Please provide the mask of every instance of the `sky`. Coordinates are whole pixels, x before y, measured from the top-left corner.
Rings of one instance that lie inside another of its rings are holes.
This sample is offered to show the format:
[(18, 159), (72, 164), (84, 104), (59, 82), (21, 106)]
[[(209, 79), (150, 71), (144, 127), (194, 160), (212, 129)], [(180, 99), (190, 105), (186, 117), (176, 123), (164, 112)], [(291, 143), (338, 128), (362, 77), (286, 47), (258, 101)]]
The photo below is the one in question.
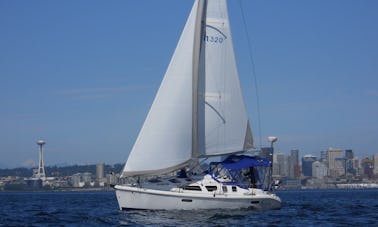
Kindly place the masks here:
[[(193, 0), (151, 0), (97, 1), (82, 0), (56, 1), (6, 1), (0, 1), (0, 168), (26, 167), (35, 166), (38, 162), (38, 151), (37, 140), (42, 139), (46, 141), (44, 152), (45, 165), (88, 164), (103, 162), (110, 164), (125, 162), (146, 116), (167, 67), (192, 6)], [(295, 0), (282, 1), (264, 0), (229, 0), (229, 11), (235, 51), (241, 84), (257, 146), (268, 146), (267, 136), (277, 136), (276, 150), (289, 154), (292, 148), (300, 149), (300, 155), (311, 154), (319, 157), (320, 151), (333, 147), (352, 150), (361, 158), (378, 153), (378, 19), (378, 1), (332, 0), (307, 1)], [(258, 116), (254, 74), (256, 78), (259, 99), (260, 121)], [(250, 52), (253, 57), (255, 75), (250, 59)], [(252, 46), (248, 49), (248, 39)]]

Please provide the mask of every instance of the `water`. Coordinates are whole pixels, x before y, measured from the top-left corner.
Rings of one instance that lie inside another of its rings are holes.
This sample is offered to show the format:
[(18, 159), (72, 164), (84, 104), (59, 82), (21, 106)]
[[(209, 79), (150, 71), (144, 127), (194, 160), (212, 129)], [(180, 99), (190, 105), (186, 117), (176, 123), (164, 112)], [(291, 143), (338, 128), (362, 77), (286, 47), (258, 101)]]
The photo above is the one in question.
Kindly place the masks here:
[(311, 191), (277, 191), (283, 202), (282, 210), (264, 211), (255, 211), (247, 209), (237, 210), (161, 211), (119, 211), (114, 192), (58, 192), (12, 193), (0, 193), (0, 226), (112, 226), (143, 226), (147, 225), (172, 226), (182, 225), (187, 226), (271, 226), (378, 226), (378, 190), (315, 190)]

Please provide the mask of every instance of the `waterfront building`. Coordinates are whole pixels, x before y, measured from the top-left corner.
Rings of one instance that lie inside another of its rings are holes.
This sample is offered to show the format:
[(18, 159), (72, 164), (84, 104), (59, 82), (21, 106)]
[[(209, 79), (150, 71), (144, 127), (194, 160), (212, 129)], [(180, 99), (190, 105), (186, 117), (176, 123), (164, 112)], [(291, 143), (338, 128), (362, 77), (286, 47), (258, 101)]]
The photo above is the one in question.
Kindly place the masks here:
[(353, 160), (355, 171), (356, 169), (356, 176), (362, 176), (363, 174), (363, 169), (361, 168), (361, 164), (359, 159), (358, 158), (354, 158)]
[(99, 182), (104, 182), (104, 163), (100, 163), (96, 164), (96, 181)]
[(106, 174), (106, 183), (109, 185), (115, 185), (119, 183), (120, 174), (116, 174), (113, 172), (109, 174)]
[(299, 150), (297, 149), (292, 149), (291, 152), (289, 159), (289, 174), (288, 174), (290, 178), (299, 178), (300, 176), (299, 156)]
[(345, 149), (345, 158), (351, 160), (354, 158), (354, 154), (352, 150), (351, 149), (347, 149), (346, 151)]
[(277, 158), (278, 153), (274, 153), (273, 156), (273, 166), (272, 170), (273, 168), (272, 172), (273, 170), (272, 175), (275, 176), (279, 176), (279, 168)]
[(312, 175), (312, 166), (313, 162), (317, 161), (316, 160), (316, 157), (312, 155), (304, 155), (306, 156), (302, 157), (302, 173), (304, 176), (308, 176), (311, 177)]
[(84, 183), (82, 183), (81, 178), (81, 173), (75, 173), (77, 174), (73, 174), (71, 177), (71, 183), (73, 187), (83, 187), (84, 185)]
[(346, 174), (350, 176), (350, 175), (355, 176), (357, 172), (354, 164), (355, 163), (354, 159), (346, 159), (345, 162), (345, 168)]
[(336, 178), (340, 176), (345, 173), (344, 168), (340, 168), (340, 164), (338, 160), (337, 162), (336, 159), (343, 158), (343, 153), (341, 149), (331, 148), (329, 148), (327, 154), (328, 152), (328, 161), (327, 159), (328, 165), (328, 176), (330, 176), (332, 178)]
[(362, 159), (361, 164), (361, 169), (362, 167), (364, 177), (367, 177), (365, 178), (371, 179), (373, 176), (374, 160), (371, 158), (365, 157), (367, 158)]
[(82, 180), (86, 185), (87, 183), (87, 185), (91, 183), (92, 179), (92, 173), (88, 172), (84, 172), (82, 175)]
[(274, 159), (275, 163), (273, 167), (274, 173), (274, 175), (282, 177), (287, 177), (288, 175), (288, 156), (283, 153), (279, 152), (274, 154)]
[(360, 163), (358, 158), (355, 158), (353, 159), (354, 167), (356, 170), (361, 168)]
[(374, 169), (373, 173), (376, 174), (378, 174), (378, 154), (377, 152), (374, 156)]
[(342, 176), (346, 174), (346, 160), (348, 159), (344, 158), (335, 158), (335, 168), (334, 168), (337, 173), (338, 176)]
[(347, 177), (355, 176), (356, 175), (356, 171), (354, 163), (354, 154), (352, 150), (351, 149), (347, 149), (346, 151), (345, 149), (345, 173)]
[(328, 162), (328, 150), (322, 150), (320, 153), (320, 161), (323, 162)]
[(77, 173), (72, 175), (71, 178), (71, 184), (73, 187), (77, 187), (92, 186), (94, 185), (92, 181), (92, 173), (88, 172), (84, 172), (86, 173)]
[(301, 187), (301, 180), (299, 179), (291, 179), (287, 178), (282, 181), (282, 186), (286, 189), (300, 189)]
[(325, 177), (326, 175), (327, 177), (327, 168), (325, 164), (325, 163), (318, 161), (316, 161), (312, 163), (312, 175), (314, 178), (318, 178), (321, 179)]

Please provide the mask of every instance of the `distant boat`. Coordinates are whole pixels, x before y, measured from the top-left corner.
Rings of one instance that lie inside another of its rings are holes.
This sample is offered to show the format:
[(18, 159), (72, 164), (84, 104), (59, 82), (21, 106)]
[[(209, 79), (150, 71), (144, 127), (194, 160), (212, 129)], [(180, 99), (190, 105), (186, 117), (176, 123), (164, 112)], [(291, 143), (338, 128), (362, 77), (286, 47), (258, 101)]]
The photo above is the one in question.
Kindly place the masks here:
[[(253, 148), (253, 140), (248, 117), (241, 91), (234, 53), (226, 0), (195, 0), (194, 4), (168, 68), (146, 119), (124, 167), (121, 177), (126, 178), (127, 184), (115, 186), (119, 208), (123, 210), (128, 209), (234, 209), (238, 208), (277, 209), (281, 208), (281, 200), (266, 187), (262, 187), (262, 180), (257, 177), (258, 168), (271, 168), (271, 161), (256, 157), (239, 154)], [(205, 172), (200, 170), (200, 160), (214, 156), (226, 156), (224, 161), (211, 163)]]

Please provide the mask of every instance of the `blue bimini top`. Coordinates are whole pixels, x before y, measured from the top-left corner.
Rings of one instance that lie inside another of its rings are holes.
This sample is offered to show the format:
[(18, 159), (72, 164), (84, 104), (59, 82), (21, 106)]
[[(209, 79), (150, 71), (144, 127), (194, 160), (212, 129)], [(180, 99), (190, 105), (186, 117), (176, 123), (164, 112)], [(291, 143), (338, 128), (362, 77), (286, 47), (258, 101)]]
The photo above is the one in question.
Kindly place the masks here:
[(228, 158), (221, 162), (213, 162), (209, 165), (212, 166), (217, 165), (219, 164), (225, 168), (229, 170), (238, 170), (251, 167), (259, 166), (263, 166), (267, 167), (271, 166), (271, 162), (267, 159), (257, 157), (253, 157), (244, 155), (232, 155), (228, 157)]

